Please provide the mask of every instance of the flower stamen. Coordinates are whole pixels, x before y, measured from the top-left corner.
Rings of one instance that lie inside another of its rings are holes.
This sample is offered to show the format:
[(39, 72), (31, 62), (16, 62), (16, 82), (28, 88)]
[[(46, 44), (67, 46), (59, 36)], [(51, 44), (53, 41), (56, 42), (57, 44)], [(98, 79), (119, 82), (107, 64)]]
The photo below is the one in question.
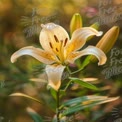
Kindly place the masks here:
[(52, 43), (50, 41), (49, 44), (52, 49), (53, 49)]
[(64, 48), (66, 46), (68, 39), (69, 38), (66, 38), (64, 44)]
[(54, 35), (55, 41), (58, 42), (59, 42), (59, 41), (56, 35)]
[(59, 51), (56, 47), (56, 51), (59, 52)]

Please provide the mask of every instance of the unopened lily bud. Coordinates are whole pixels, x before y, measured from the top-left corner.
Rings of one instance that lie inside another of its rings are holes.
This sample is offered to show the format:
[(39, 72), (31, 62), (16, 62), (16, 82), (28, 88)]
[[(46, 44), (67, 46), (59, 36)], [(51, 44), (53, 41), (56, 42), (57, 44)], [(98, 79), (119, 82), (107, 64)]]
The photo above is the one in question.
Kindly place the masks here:
[[(119, 27), (117, 26), (115, 26), (113, 27), (105, 33), (105, 34), (101, 39), (96, 45), (96, 47), (102, 50), (105, 54), (109, 52), (115, 43), (118, 37), (119, 33)], [(97, 61), (96, 57), (92, 56), (91, 57), (91, 61), (93, 62)]]
[(70, 34), (72, 35), (73, 32), (77, 29), (82, 27), (82, 18), (80, 14), (79, 13), (75, 13), (77, 14), (74, 14), (71, 20), (70, 25)]
[(97, 30), (99, 30), (100, 24), (97, 22), (96, 22), (89, 27), (91, 27)]
[(97, 47), (103, 51), (105, 53), (109, 52), (111, 48), (112, 48), (116, 41), (118, 37), (119, 33), (119, 27), (117, 26), (115, 26), (113, 27), (105, 33), (105, 34), (102, 38), (97, 44), (96, 47)]

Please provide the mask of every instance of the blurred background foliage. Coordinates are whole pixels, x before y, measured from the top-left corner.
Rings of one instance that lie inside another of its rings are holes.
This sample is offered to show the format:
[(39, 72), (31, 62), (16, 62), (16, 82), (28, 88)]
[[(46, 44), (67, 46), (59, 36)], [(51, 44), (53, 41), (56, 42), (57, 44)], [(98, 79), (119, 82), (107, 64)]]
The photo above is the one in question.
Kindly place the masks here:
[[(47, 79), (43, 71), (44, 65), (32, 58), (24, 55), (22, 59), (21, 57), (16, 63), (12, 64), (10, 61), (10, 57), (14, 52), (22, 47), (32, 45), (40, 48), (39, 39), (39, 33), (41, 29), (41, 24), (44, 23), (53, 22), (62, 25), (69, 33), (69, 26), (70, 20), (73, 14), (77, 12), (81, 14), (83, 19), (83, 26), (89, 26), (94, 23), (91, 22), (98, 14), (99, 8), (99, 4), (100, 0), (38, 0), (0, 0), (0, 116), (1, 122), (34, 122), (27, 113), (26, 110), (27, 107), (31, 107), (41, 115), (42, 115), (45, 121), (50, 120), (54, 115), (52, 109), (55, 103), (50, 94), (46, 89), (46, 84), (42, 84), (34, 82), (29, 79), (42, 78)], [(105, 76), (101, 73), (105, 66), (98, 67), (96, 62), (95, 64), (91, 64), (83, 71), (74, 75), (82, 78), (91, 77), (95, 77), (99, 79), (93, 83), (100, 88), (101, 92), (99, 93), (86, 89), (82, 88), (78, 88), (79, 86), (75, 85), (71, 85), (65, 98), (65, 100), (79, 96), (95, 94), (105, 95), (112, 96), (122, 96), (122, 71), (120, 74), (113, 76), (109, 79), (105, 79)], [(122, 100), (121, 98), (118, 100), (110, 103), (95, 107), (91, 109), (86, 109), (80, 113), (79, 113), (76, 121), (80, 120), (80, 122), (112, 122), (114, 117), (111, 113), (115, 107), (118, 115), (118, 116), (122, 118), (122, 112), (119, 111), (122, 106)], [(118, 25), (120, 28), (120, 34), (118, 39), (114, 47), (122, 49), (122, 35), (121, 31), (122, 25), (122, 18), (120, 18), (112, 23), (102, 24), (100, 28), (104, 33), (114, 25)], [(39, 99), (45, 103), (45, 106), (34, 102), (24, 98), (18, 97), (9, 97), (8, 95), (15, 92), (21, 92), (29, 95)], [(113, 0), (113, 5), (122, 7), (122, 0)], [(87, 43), (90, 44), (95, 45), (99, 38), (94, 38)], [(81, 63), (77, 62), (77, 66), (73, 66), (72, 70), (79, 68)], [(116, 13), (121, 13), (122, 17), (122, 9), (116, 11)], [(109, 3), (106, 7), (110, 8)], [(108, 57), (110, 57), (110, 53), (108, 53)], [(108, 16), (113, 13), (111, 12)], [(109, 61), (106, 63), (109, 64)]]

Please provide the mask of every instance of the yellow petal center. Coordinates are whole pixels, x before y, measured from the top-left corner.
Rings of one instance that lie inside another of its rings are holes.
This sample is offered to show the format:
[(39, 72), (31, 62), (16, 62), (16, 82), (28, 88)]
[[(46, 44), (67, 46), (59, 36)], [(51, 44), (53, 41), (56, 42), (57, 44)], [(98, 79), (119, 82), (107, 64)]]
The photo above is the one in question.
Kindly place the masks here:
[(54, 41), (53, 42), (49, 42), (49, 44), (53, 51), (56, 56), (56, 58), (57, 58), (59, 62), (63, 64), (64, 62), (64, 49), (65, 51), (64, 47), (66, 46), (68, 39), (67, 37), (65, 40), (59, 40), (57, 36), (55, 34), (54, 36)]

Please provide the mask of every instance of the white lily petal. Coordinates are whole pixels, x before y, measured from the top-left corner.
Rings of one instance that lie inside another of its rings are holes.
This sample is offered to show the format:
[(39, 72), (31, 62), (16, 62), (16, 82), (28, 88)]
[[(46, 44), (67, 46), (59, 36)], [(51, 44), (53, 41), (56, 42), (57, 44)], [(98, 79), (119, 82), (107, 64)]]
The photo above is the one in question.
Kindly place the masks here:
[(36, 48), (32, 46), (30, 46), (22, 48), (14, 53), (11, 57), (11, 62), (14, 63), (17, 59), (18, 58), (21, 56), (25, 55), (29, 55), (35, 58), (39, 61), (45, 64), (51, 64), (55, 62), (53, 59), (53, 56), (50, 54), (38, 48)]
[(71, 63), (72, 63), (77, 59), (82, 56), (89, 55), (93, 55), (97, 57), (99, 61), (98, 64), (98, 65), (102, 65), (106, 62), (107, 58), (103, 51), (98, 48), (94, 46), (88, 46), (88, 47), (81, 51), (74, 52), (70, 54), (67, 60)]
[(58, 48), (57, 44), (58, 46), (60, 41), (65, 41), (66, 37), (69, 41), (69, 36), (68, 34), (63, 27), (60, 26), (53, 23), (49, 23), (44, 25), (43, 24), (41, 25), (43, 29), (42, 29), (40, 33), (40, 37), (38, 38), (40, 38), (40, 42), (44, 50), (45, 49), (47, 51), (52, 52), (52, 48), (54, 51), (57, 46)]
[(74, 31), (71, 39), (71, 43), (70, 41), (68, 45), (67, 43), (67, 48), (66, 46), (68, 54), (73, 51), (79, 50), (79, 49), (83, 47), (86, 42), (88, 38), (89, 37), (94, 35), (99, 36), (103, 35), (102, 34), (102, 32), (100, 31), (98, 31), (91, 27), (83, 27), (85, 28), (76, 29), (78, 30)]
[(61, 79), (65, 66), (61, 65), (47, 65), (46, 67), (46, 71), (48, 78), (48, 85), (49, 85), (54, 89), (57, 91), (60, 87), (61, 83)]

